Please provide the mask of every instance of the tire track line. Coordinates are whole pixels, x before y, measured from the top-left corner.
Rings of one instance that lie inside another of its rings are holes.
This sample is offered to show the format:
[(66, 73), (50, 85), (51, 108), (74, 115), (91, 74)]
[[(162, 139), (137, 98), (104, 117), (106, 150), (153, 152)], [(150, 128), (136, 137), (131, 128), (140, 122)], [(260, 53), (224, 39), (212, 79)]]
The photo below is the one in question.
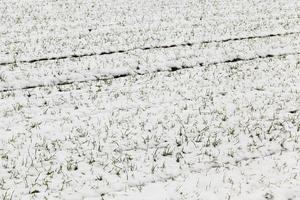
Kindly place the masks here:
[(191, 42), (182, 43), (180, 44), (162, 45), (150, 47), (151, 46), (145, 47), (138, 47), (125, 50), (107, 51), (102, 52), (98, 53), (92, 52), (94, 53), (78, 54), (74, 54), (68, 55), (58, 56), (39, 58), (27, 60), (18, 60), (6, 62), (0, 62), (0, 66), (15, 64), (22, 63), (33, 63), (45, 61), (58, 60), (62, 60), (70, 58), (79, 58), (95, 56), (108, 55), (122, 53), (126, 53), (137, 50), (142, 50), (144, 51), (156, 49), (167, 49), (171, 48), (180, 47), (192, 46), (201, 44), (220, 43), (224, 43), (234, 41), (241, 41), (246, 40), (259, 39), (277, 37), (290, 36), (288, 35), (300, 34), (300, 31), (292, 31), (290, 32), (270, 34), (269, 34), (254, 36), (237, 37), (219, 40), (208, 40), (200, 42), (191, 43)]
[[(62, 81), (51, 85), (49, 84), (31, 85), (18, 88), (12, 88), (0, 89), (0, 92), (10, 92), (22, 90), (26, 90), (38, 88), (52, 87), (55, 86), (62, 86), (69, 85), (77, 83), (83, 83), (93, 81), (99, 81), (112, 80), (120, 78), (127, 77), (135, 75), (144, 75), (149, 73), (149, 72), (139, 73), (133, 73), (127, 72), (122, 74), (112, 75), (109, 77), (105, 76), (101, 77), (99, 77), (95, 75), (94, 78), (80, 80)], [(229, 63), (244, 62), (260, 59), (274, 58), (279, 57), (277, 58), (285, 57), (291, 55), (300, 55), (300, 52), (289, 52), (291, 53), (286, 52), (288, 53), (276, 54), (267, 54), (263, 56), (256, 56), (249, 58), (244, 58), (236, 57), (232, 59), (228, 59), (223, 61), (210, 63), (205, 63), (200, 62), (195, 65), (188, 66), (172, 67), (170, 69), (162, 70), (157, 70), (153, 72), (150, 72), (151, 73), (170, 72), (174, 72), (180, 70), (187, 69), (204, 66), (209, 66), (223, 64)]]

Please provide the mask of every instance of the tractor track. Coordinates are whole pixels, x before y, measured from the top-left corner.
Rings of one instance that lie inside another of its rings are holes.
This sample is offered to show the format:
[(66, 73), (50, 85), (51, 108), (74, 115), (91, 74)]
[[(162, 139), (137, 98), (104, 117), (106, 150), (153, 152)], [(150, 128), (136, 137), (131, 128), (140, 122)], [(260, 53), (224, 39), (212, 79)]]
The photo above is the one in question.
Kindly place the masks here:
[(48, 57), (38, 58), (27, 60), (18, 60), (6, 62), (0, 62), (0, 66), (2, 66), (23, 63), (35, 63), (44, 61), (59, 60), (63, 60), (71, 58), (79, 58), (97, 56), (107, 55), (118, 54), (126, 53), (137, 50), (148, 51), (146, 50), (161, 49), (168, 49), (172, 48), (181, 47), (192, 46), (200, 44), (221, 43), (236, 41), (259, 39), (277, 37), (282, 37), (290, 35), (299, 34), (300, 32), (300, 31), (290, 31), (292, 32), (279, 33), (262, 35), (254, 36), (250, 36), (231, 38), (219, 40), (208, 40), (200, 42), (193, 43), (189, 42), (177, 44), (166, 45), (162, 45), (150, 47), (138, 47), (129, 49), (125, 49), (113, 51), (105, 51), (98, 53), (93, 52), (89, 53), (81, 54), (75, 54), (59, 56)]
[[(262, 55), (255, 56), (248, 58), (244, 58), (236, 57), (232, 59), (227, 59), (219, 62), (205, 63), (198, 63), (195, 65), (188, 66), (184, 65), (182, 65), (179, 67), (172, 67), (166, 70), (157, 70), (152, 73), (169, 72), (175, 72), (179, 70), (195, 68), (196, 67), (207, 66), (223, 64), (231, 63), (244, 62), (251, 61), (259, 59), (275, 58), (278, 57), (278, 58), (287, 56), (292, 55), (300, 55), (300, 52), (289, 52), (291, 53), (272, 54), (268, 54), (261, 56)], [(120, 78), (127, 77), (135, 75), (139, 75), (138, 76), (147, 74), (152, 72), (147, 72), (143, 73), (124, 73), (122, 74), (112, 75), (108, 77), (107, 76), (99, 77), (95, 75), (94, 78), (87, 79), (83, 80), (62, 81), (55, 84), (49, 85), (50, 84), (31, 85), (19, 88), (14, 88), (0, 89), (0, 92), (11, 92), (21, 90), (26, 90), (38, 88), (61, 86), (69, 85), (77, 83), (83, 83), (93, 81), (99, 81), (112, 80)]]

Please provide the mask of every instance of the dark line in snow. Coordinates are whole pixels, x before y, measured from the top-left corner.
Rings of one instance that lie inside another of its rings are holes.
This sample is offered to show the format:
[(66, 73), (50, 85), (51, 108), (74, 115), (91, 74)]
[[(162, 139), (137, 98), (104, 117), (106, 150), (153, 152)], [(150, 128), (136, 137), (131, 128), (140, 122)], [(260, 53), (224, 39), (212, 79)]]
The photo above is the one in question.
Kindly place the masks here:
[[(284, 57), (290, 55), (300, 55), (300, 52), (294, 52), (292, 53), (284, 53), (276, 55), (267, 54), (267, 55), (262, 56), (258, 56), (244, 59), (239, 57), (218, 62), (206, 63), (199, 63), (195, 65), (191, 66), (181, 65), (183, 66), (177, 67), (175, 66), (170, 68), (166, 70), (158, 70), (154, 71), (154, 73), (163, 72), (173, 72), (184, 69), (193, 68), (196, 66), (208, 66), (222, 64), (229, 63), (244, 62), (258, 59), (262, 59), (278, 57)], [(53, 85), (35, 85), (27, 86), (20, 88), (13, 88), (1, 89), (0, 92), (10, 92), (20, 90), (25, 90), (37, 88), (42, 88), (46, 87), (57, 86), (70, 85), (76, 83), (82, 83), (92, 81), (100, 81), (111, 80), (126, 77), (131, 76), (134, 74), (128, 73), (122, 73), (124, 74), (120, 74), (112, 75), (108, 77), (101, 77), (93, 76), (96, 78), (85, 80), (78, 80), (66, 81), (62, 81)], [(148, 73), (146, 72), (144, 73), (135, 73), (134, 75), (144, 75)]]
[(255, 36), (250, 36), (234, 38), (231, 38), (219, 40), (210, 40), (204, 41), (197, 43), (190, 43), (190, 42), (178, 44), (165, 45), (150, 47), (139, 47), (125, 50), (109, 51), (97, 53), (76, 54), (60, 56), (55, 56), (46, 58), (38, 58), (30, 60), (24, 60), (8, 62), (2, 62), (1, 61), (0, 66), (13, 64), (20, 63), (32, 63), (44, 61), (58, 60), (62, 60), (70, 58), (79, 58), (93, 56), (109, 55), (113, 54), (124, 53), (130, 52), (136, 50), (141, 50), (146, 51), (144, 50), (159, 49), (165, 49), (178, 47), (182, 46), (183, 47), (187, 46), (191, 46), (199, 44), (220, 43), (224, 42), (237, 41), (256, 39), (269, 38), (274, 37), (291, 35), (295, 34), (299, 34), (300, 32), (287, 32), (285, 33), (271, 34)]

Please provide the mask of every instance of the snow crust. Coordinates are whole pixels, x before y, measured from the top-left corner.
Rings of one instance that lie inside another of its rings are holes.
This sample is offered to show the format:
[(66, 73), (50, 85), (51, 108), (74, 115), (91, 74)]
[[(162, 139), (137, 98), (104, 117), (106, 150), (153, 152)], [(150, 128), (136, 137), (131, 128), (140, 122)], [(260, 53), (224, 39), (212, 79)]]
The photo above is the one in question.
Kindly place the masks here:
[(0, 199), (43, 199), (94, 200), (98, 199), (141, 200), (173, 200), (177, 199), (198, 200), (220, 199), (253, 200), (300, 200), (299, 136), (300, 130), (300, 55), (299, 18), (300, 4), (297, 0), (253, 1), (239, 0), (229, 1), (219, 0), (207, 1), (169, 0), (165, 1), (125, 0), (81, 1), (75, 0), (51, 1), (3, 0), (0, 6)]

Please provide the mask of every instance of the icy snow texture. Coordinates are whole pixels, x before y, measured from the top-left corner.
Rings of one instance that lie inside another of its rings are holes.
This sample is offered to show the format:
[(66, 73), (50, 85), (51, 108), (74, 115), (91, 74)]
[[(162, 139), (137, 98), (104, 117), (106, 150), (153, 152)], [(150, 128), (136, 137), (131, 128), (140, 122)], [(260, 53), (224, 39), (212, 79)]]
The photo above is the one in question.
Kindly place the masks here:
[(299, 155), (300, 109), (300, 4), (297, 0), (251, 1), (242, 0), (228, 1), (190, 1), (186, 0), (158, 1), (133, 0), (75, 1), (47, 1), (3, 0), (0, 5), (0, 185), (0, 199), (153, 199), (285, 199), (300, 200)]

